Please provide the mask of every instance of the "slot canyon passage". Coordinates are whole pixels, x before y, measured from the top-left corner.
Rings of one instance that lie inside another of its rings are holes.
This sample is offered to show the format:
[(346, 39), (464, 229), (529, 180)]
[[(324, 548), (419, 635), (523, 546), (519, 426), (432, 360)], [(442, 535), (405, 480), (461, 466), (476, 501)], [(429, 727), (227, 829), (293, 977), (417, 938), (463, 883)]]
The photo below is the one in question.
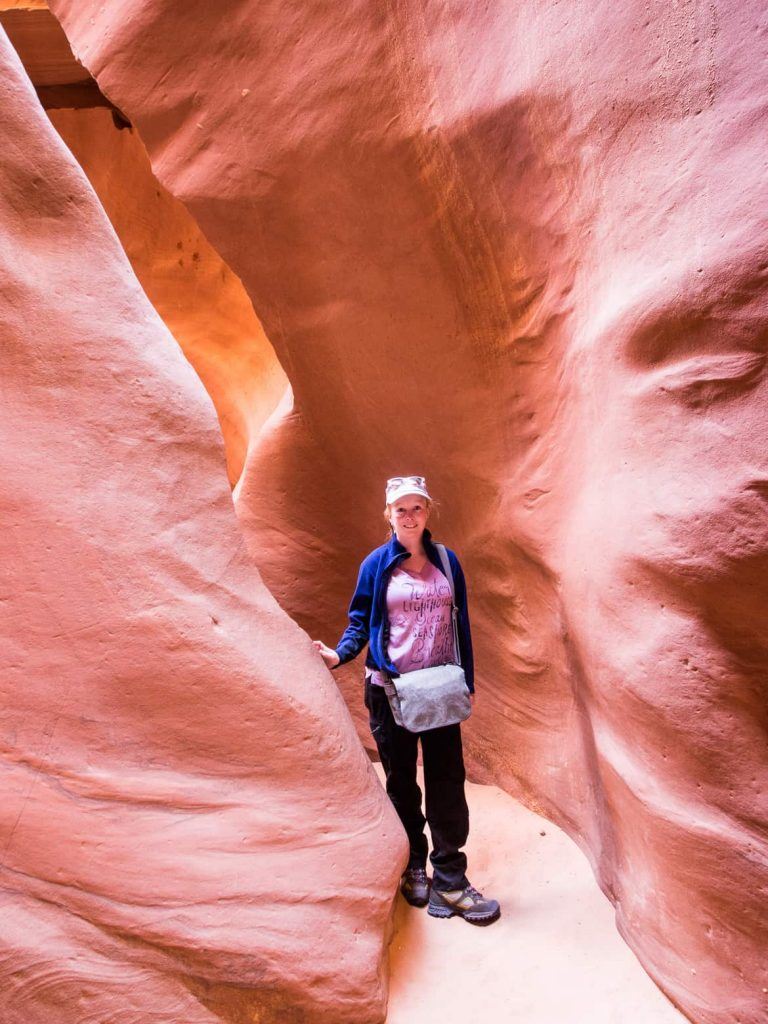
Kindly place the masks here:
[[(306, 635), (337, 640), (361, 555), (382, 540), (381, 482), (394, 472), (424, 472), (442, 504), (437, 533), (459, 552), (469, 580), (479, 702), (463, 733), (471, 780), (502, 790), (559, 825), (581, 848), (615, 910), (618, 930), (651, 978), (688, 1019), (705, 1024), (761, 1024), (768, 1019), (766, 773), (768, 498), (766, 375), (768, 240), (765, 148), (768, 15), (760, 2), (629, 2), (354, 0), (350, 3), (55, 0), (48, 4), (104, 104), (53, 98), (23, 64), (18, 19), (0, 31), (0, 309), (2, 313), (3, 777), (0, 997), (3, 1024), (319, 1022), (381, 1024), (387, 1014), (386, 954), (406, 840), (357, 737), (371, 747), (360, 696), (361, 661), (330, 677)], [(455, 922), (467, 953), (458, 986), (473, 986), (473, 952), (493, 948), (494, 934)], [(4, 3), (3, 10), (51, 18), (43, 3)]]

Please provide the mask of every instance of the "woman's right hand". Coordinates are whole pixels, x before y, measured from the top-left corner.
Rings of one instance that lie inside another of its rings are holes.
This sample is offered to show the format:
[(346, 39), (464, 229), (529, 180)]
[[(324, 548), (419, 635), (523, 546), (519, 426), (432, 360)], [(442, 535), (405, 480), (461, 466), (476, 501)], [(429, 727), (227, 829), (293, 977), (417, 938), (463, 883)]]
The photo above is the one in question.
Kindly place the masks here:
[(328, 668), (331, 669), (337, 666), (340, 662), (340, 658), (335, 649), (329, 647), (321, 641), (313, 639), (312, 644), (319, 653)]

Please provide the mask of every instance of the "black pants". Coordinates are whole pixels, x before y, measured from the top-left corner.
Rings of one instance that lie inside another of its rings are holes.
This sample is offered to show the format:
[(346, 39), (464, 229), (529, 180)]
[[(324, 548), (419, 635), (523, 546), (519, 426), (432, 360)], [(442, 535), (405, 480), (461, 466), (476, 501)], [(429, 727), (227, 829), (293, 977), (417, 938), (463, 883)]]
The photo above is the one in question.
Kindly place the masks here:
[[(425, 821), (429, 823), (433, 847), (430, 857), (433, 869), (433, 886), (439, 891), (457, 890), (466, 886), (466, 856), (461, 850), (468, 838), (469, 816), (464, 790), (465, 776), (460, 726), (456, 724), (416, 734), (396, 725), (384, 689), (365, 680), (365, 704), (369, 711), (371, 729), (386, 776), (386, 789), (406, 831), (410, 845), (409, 867), (426, 866), (428, 846), (424, 829)], [(418, 741), (422, 744), (424, 775), (426, 819), (422, 812), (421, 793), (416, 778)]]

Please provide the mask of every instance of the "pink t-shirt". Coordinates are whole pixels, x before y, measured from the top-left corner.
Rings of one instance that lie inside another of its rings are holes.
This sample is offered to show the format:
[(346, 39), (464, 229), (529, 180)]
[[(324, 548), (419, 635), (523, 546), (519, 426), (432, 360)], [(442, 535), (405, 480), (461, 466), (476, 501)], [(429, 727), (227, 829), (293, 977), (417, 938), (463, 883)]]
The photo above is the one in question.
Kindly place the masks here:
[[(428, 561), (419, 573), (411, 572), (400, 566), (392, 572), (387, 589), (387, 609), (389, 624), (389, 658), (399, 673), (455, 662), (455, 649), (451, 617), (452, 601), (449, 582), (439, 569)], [(383, 686), (383, 680), (379, 672), (373, 672), (371, 682)]]

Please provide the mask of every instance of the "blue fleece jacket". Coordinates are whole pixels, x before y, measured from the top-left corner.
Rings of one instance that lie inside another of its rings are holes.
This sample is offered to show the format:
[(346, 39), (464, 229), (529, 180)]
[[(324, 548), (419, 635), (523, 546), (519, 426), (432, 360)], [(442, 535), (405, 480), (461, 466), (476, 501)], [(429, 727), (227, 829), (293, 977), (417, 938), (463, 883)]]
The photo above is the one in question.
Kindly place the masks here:
[[(363, 561), (360, 567), (357, 585), (348, 610), (349, 624), (336, 647), (341, 664), (352, 661), (368, 642), (369, 647), (365, 665), (372, 669), (384, 669), (395, 678), (399, 674), (386, 655), (389, 628), (386, 603), (387, 588), (390, 576), (395, 567), (412, 556), (393, 534), (389, 542), (372, 551)], [(458, 613), (458, 629), (461, 660), (469, 690), (474, 693), (474, 669), (465, 580), (458, 558), (452, 550), (446, 548), (453, 575)], [(430, 561), (442, 571), (440, 556), (426, 528), (423, 534), (424, 547)]]

